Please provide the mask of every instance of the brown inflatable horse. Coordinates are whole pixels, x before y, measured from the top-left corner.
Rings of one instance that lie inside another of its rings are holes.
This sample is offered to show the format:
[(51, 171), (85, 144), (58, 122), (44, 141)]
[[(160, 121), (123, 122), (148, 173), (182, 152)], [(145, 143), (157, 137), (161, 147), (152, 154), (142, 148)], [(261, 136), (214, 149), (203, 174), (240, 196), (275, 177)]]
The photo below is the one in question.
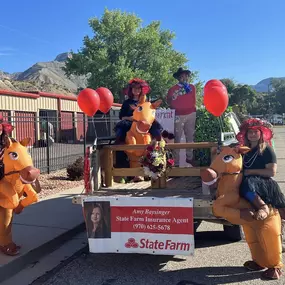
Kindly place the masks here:
[[(126, 135), (126, 144), (134, 145), (137, 144), (142, 144), (146, 145), (150, 144), (151, 140), (151, 136), (149, 131), (155, 119), (155, 109), (159, 107), (163, 100), (158, 100), (152, 103), (146, 101), (146, 96), (141, 96), (137, 106), (131, 106), (134, 110), (133, 115), (133, 122), (131, 128)], [(145, 150), (128, 150), (126, 152), (129, 158), (130, 162), (130, 168), (136, 167), (140, 167), (139, 159), (143, 154)]]
[(18, 255), (20, 247), (15, 244), (12, 239), (12, 225), (13, 211), (18, 214), (26, 207), (33, 203), (38, 201), (37, 193), (33, 188), (31, 184), (36, 182), (40, 172), (39, 170), (33, 167), (32, 159), (27, 150), (27, 146), (30, 141), (29, 137), (19, 142), (13, 139), (7, 138), (6, 143), (3, 161), (5, 169), (4, 177), (0, 182), (0, 251), (7, 255)]
[(245, 236), (246, 241), (250, 249), (252, 257), (252, 261), (248, 261), (243, 265), (251, 270), (259, 271), (268, 268), (263, 274), (263, 277), (270, 279), (277, 279), (281, 276), (282, 260), (281, 227), (281, 219), (278, 210), (271, 208), (269, 216), (263, 221), (253, 219), (253, 211), (255, 211), (249, 202), (239, 196), (239, 189), (242, 179), (242, 173), (241, 173), (243, 162), (242, 155), (250, 150), (247, 146), (239, 147), (222, 147), (221, 151), (213, 160), (209, 168), (201, 171), (201, 175), (202, 181), (211, 184), (211, 181), (218, 181), (218, 186), (216, 194), (216, 199), (213, 204), (213, 214), (217, 217), (223, 218), (233, 224), (242, 226)]

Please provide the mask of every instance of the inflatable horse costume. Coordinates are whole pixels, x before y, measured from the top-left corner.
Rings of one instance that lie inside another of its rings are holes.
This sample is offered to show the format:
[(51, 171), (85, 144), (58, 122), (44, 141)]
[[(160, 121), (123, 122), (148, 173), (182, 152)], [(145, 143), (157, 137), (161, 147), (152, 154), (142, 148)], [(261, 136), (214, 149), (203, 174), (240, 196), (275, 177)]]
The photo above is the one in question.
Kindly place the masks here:
[(245, 236), (246, 241), (250, 249), (252, 257), (252, 261), (245, 262), (244, 266), (250, 270), (256, 271), (268, 269), (262, 273), (264, 278), (273, 279), (277, 279), (281, 276), (282, 260), (281, 227), (281, 219), (278, 210), (270, 207), (270, 212), (268, 216), (265, 220), (254, 220), (252, 213), (254, 210), (249, 202), (239, 196), (239, 190), (242, 179), (242, 175), (241, 171), (243, 166), (242, 154), (246, 153), (251, 149), (245, 146), (231, 147), (227, 146), (222, 148), (213, 160), (209, 168), (201, 171), (202, 181), (209, 185), (213, 184), (217, 181), (218, 185), (216, 195), (216, 199), (213, 204), (213, 213), (216, 217), (223, 218), (233, 224), (242, 226)]

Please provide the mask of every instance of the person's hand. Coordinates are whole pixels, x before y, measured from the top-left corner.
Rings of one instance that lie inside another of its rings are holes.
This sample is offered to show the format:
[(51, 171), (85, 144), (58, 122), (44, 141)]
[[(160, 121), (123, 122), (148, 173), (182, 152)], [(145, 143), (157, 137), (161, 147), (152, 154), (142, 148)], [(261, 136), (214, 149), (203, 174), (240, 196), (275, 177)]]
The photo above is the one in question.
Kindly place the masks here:
[(245, 169), (243, 172), (244, 176), (249, 176), (250, 174), (250, 169)]
[(23, 211), (24, 207), (20, 204), (12, 211), (16, 214), (19, 214)]
[(250, 209), (241, 209), (240, 212), (240, 218), (246, 221), (252, 222), (254, 218), (254, 211)]

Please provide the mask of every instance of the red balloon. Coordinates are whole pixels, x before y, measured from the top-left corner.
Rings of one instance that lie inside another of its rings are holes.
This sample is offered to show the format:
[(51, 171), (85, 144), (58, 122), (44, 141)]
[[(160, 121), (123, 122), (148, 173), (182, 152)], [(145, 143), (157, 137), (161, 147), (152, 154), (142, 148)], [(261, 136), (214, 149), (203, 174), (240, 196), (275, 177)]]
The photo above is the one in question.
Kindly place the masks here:
[(226, 109), (227, 109), (229, 100), (226, 88), (224, 89), (223, 87), (219, 86), (214, 86), (206, 89), (204, 95), (204, 105), (208, 112), (217, 117), (222, 115)]
[(101, 88), (96, 89), (96, 91), (98, 94), (100, 98), (100, 103), (99, 110), (104, 113), (106, 114), (111, 108), (114, 101), (114, 99), (113, 95), (110, 90), (104, 87), (99, 87)]
[(207, 93), (207, 89), (211, 88), (212, 87), (223, 87), (221, 88), (226, 89), (225, 85), (219, 80), (215, 79), (211, 79), (213, 80), (210, 80), (205, 84), (204, 89), (204, 95), (206, 91)]
[(96, 91), (90, 88), (84, 88), (78, 95), (77, 100), (79, 107), (86, 115), (93, 117), (95, 114), (98, 110), (100, 105), (100, 98)]

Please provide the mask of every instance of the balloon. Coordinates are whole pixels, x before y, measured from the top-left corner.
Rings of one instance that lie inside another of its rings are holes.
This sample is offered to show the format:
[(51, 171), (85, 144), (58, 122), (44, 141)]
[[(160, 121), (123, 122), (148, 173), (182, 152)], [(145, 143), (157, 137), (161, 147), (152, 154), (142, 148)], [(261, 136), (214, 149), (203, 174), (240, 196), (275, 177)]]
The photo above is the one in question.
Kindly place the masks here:
[(215, 116), (221, 116), (226, 109), (227, 109), (229, 98), (228, 99), (227, 89), (220, 86), (214, 86), (210, 88), (207, 88), (204, 92), (204, 105), (208, 112)]
[(98, 94), (100, 98), (100, 103), (99, 110), (104, 113), (106, 114), (111, 108), (114, 101), (114, 99), (113, 95), (110, 90), (104, 87), (99, 87), (101, 88), (96, 89), (96, 91)]
[(100, 105), (100, 98), (96, 91), (90, 88), (85, 88), (78, 94), (77, 101), (80, 109), (87, 115), (91, 117), (95, 115), (95, 114), (98, 110)]
[(212, 87), (221, 87), (226, 90), (226, 89), (225, 85), (219, 80), (214, 79), (210, 80), (205, 84), (204, 89), (204, 95), (206, 91), (207, 92), (208, 89)]

